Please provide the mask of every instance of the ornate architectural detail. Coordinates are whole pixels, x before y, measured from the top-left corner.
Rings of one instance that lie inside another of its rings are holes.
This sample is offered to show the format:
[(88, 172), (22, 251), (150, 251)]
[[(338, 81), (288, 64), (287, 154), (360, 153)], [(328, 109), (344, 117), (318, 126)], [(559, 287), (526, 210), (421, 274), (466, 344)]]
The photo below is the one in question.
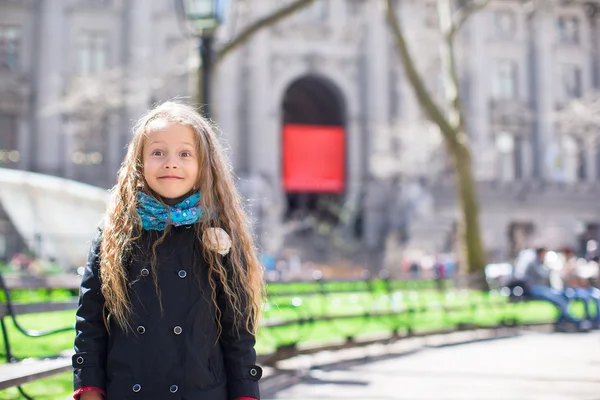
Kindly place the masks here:
[(358, 61), (356, 57), (341, 57), (335, 60), (336, 64), (336, 68), (341, 71), (346, 79), (350, 81), (355, 82), (358, 78)]
[(316, 71), (320, 69), (325, 63), (327, 60), (327, 58), (321, 54), (314, 52), (313, 52), (305, 54), (302, 58), (306, 63), (310, 71)]
[(490, 118), (492, 126), (504, 130), (517, 130), (530, 131), (524, 128), (529, 127), (533, 119), (533, 115), (529, 105), (522, 101), (516, 100), (509, 100), (503, 101), (495, 100), (490, 102)]
[(270, 64), (271, 68), (271, 75), (274, 80), (281, 76), (286, 69), (296, 61), (297, 61), (298, 57), (294, 55), (288, 55), (276, 53), (271, 53), (271, 60)]
[(339, 36), (341, 40), (344, 44), (349, 44), (356, 45), (360, 43), (361, 38), (365, 36), (364, 30), (367, 24), (363, 21), (361, 21), (348, 26), (341, 31)]
[(273, 26), (271, 29), (272, 36), (282, 40), (287, 40), (301, 38), (308, 42), (329, 40), (333, 34), (331, 26), (324, 24), (311, 25), (307, 24), (293, 23), (285, 24), (281, 23)]

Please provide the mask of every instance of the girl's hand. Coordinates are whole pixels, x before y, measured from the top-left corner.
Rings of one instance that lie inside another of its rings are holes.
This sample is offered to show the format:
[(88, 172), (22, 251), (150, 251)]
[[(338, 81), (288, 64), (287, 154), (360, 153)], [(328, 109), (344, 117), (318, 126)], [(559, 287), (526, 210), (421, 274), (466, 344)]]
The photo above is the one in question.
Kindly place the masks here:
[(104, 400), (104, 396), (102, 394), (95, 392), (85, 392), (80, 395), (79, 400)]

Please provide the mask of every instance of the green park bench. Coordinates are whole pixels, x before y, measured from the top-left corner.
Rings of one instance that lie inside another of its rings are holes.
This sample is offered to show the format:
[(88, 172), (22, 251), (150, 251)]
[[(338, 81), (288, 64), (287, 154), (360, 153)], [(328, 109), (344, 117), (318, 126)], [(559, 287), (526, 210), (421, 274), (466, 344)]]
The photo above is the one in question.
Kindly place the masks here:
[(33, 338), (37, 338), (73, 330), (74, 326), (45, 331), (34, 331), (25, 329), (19, 324), (18, 317), (22, 315), (77, 309), (77, 299), (60, 302), (44, 302), (29, 304), (19, 304), (12, 301), (11, 296), (11, 291), (17, 289), (61, 289), (78, 290), (81, 277), (74, 275), (48, 276), (43, 277), (25, 276), (4, 276), (0, 275), (0, 292), (4, 295), (0, 303), (0, 324), (6, 360), (6, 364), (0, 364), (0, 390), (16, 387), (25, 398), (32, 399), (22, 389), (20, 385), (66, 371), (71, 370), (71, 354), (59, 354), (44, 358), (16, 358), (11, 351), (11, 344), (7, 325), (9, 321), (13, 323), (19, 334)]

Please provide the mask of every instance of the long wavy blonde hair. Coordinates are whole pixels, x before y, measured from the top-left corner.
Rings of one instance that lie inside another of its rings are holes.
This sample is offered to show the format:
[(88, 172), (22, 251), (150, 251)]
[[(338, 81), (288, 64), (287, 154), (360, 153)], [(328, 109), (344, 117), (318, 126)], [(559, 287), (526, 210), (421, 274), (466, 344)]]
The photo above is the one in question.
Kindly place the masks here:
[[(206, 218), (195, 225), (197, 242), (202, 246), (202, 234), (205, 229), (217, 225), (229, 233), (232, 241), (228, 264), (224, 265), (222, 255), (204, 248), (209, 267), (208, 274), (219, 332), (223, 331), (220, 322), (221, 311), (217, 302), (217, 293), (221, 289), (226, 296), (228, 308), (233, 311), (237, 329), (243, 327), (251, 333), (256, 333), (263, 294), (263, 269), (260, 263), (240, 196), (234, 184), (232, 171), (215, 132), (209, 123), (192, 107), (174, 102), (165, 102), (145, 114), (137, 123), (123, 163), (118, 173), (118, 182), (114, 188), (104, 221), (100, 253), (101, 290), (105, 300), (106, 313), (126, 332), (130, 329), (131, 304), (128, 294), (127, 261), (131, 254), (134, 243), (140, 237), (142, 230), (141, 219), (136, 209), (138, 192), (150, 191), (144, 177), (143, 164), (143, 150), (146, 137), (157, 124), (151, 123), (156, 121), (180, 124), (191, 128), (195, 135), (199, 166), (199, 174), (195, 187), (201, 191), (200, 207), (209, 210), (216, 210), (216, 220)], [(153, 247), (154, 261), (156, 257), (156, 246), (163, 241), (168, 232), (168, 227)], [(160, 301), (160, 294), (155, 271), (152, 271)]]

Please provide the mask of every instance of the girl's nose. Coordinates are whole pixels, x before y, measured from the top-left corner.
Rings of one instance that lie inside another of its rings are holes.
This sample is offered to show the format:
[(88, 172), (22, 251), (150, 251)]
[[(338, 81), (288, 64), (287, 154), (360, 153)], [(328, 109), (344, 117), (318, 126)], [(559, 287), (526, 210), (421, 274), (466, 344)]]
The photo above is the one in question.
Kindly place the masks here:
[(171, 169), (176, 168), (178, 168), (178, 161), (176, 156), (168, 156), (165, 162), (165, 168)]

